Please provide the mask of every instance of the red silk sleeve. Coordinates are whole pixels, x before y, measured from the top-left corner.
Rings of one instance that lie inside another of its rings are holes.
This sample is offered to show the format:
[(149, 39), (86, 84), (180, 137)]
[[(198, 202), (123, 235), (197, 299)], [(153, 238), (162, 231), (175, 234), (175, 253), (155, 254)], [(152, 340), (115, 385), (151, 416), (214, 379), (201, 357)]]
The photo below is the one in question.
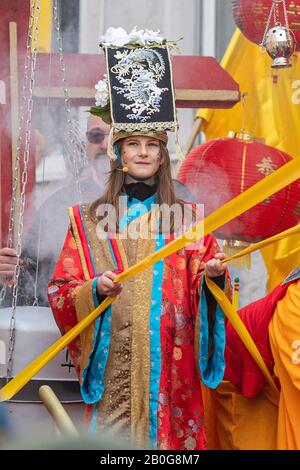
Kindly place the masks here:
[[(246, 397), (253, 398), (258, 395), (266, 383), (266, 380), (230, 323), (228, 321), (226, 329), (226, 341), (225, 360), (226, 364), (225, 375), (225, 380), (228, 380), (243, 393)], [(284, 296), (287, 289), (287, 286), (278, 286), (269, 294), (263, 298), (244, 307), (238, 312), (242, 320), (259, 350), (271, 374), (273, 373), (274, 362), (270, 347), (268, 327), (278, 301)]]
[[(48, 296), (50, 305), (56, 322), (62, 334), (64, 334), (76, 325), (77, 321), (75, 302), (76, 291), (86, 282), (83, 272), (79, 253), (77, 249), (75, 240), (71, 229), (69, 229), (66, 237), (65, 242), (51, 279), (48, 285)], [(80, 342), (78, 337), (69, 346), (69, 350), (73, 360), (74, 365), (78, 370), (78, 361), (80, 354)]]

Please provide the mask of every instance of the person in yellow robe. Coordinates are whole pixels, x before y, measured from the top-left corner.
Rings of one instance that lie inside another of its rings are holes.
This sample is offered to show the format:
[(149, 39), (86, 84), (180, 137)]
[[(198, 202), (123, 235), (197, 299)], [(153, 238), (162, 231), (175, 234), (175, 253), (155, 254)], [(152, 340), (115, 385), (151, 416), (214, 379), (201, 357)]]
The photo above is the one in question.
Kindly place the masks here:
[(293, 450), (300, 449), (300, 288), (300, 267), (298, 267), (278, 286), (268, 295), (256, 302), (250, 304), (238, 312), (255, 342), (268, 368), (274, 377), (279, 389), (278, 397), (274, 395), (262, 374), (230, 323), (226, 326), (226, 349), (225, 353), (226, 367), (224, 381), (217, 389), (212, 391), (205, 389), (205, 417), (208, 445), (209, 449), (266, 449)]

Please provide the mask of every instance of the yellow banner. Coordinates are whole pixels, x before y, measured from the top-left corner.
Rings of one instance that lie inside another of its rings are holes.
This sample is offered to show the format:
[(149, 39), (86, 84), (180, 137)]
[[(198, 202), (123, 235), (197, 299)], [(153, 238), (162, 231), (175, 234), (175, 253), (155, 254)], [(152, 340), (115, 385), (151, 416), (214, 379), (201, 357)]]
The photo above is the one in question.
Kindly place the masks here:
[(250, 246), (236, 254), (227, 258), (222, 262), (229, 262), (247, 255), (253, 252), (272, 245), (272, 244), (277, 242), (281, 240), (290, 240), (290, 237), (299, 236), (300, 232), (300, 224), (297, 225), (278, 234), (265, 240), (256, 243)]
[[(38, 24), (38, 29), (37, 52), (44, 52), (51, 53), (52, 25), (52, 0), (40, 0), (40, 10)], [(35, 3), (36, 5), (36, 0), (31, 0), (31, 4), (33, 7)], [(35, 30), (36, 24), (36, 19), (35, 19), (33, 25), (33, 31)], [(38, 16), (35, 6), (35, 10), (34, 14), (35, 18)]]
[(238, 334), (243, 343), (262, 372), (266, 379), (269, 383), (273, 391), (278, 395), (278, 390), (269, 371), (266, 366), (262, 357), (253, 340), (244, 324), (236, 311), (224, 293), (212, 280), (205, 276), (206, 283), (211, 292), (222, 309), (225, 315), (231, 323), (233, 327)]

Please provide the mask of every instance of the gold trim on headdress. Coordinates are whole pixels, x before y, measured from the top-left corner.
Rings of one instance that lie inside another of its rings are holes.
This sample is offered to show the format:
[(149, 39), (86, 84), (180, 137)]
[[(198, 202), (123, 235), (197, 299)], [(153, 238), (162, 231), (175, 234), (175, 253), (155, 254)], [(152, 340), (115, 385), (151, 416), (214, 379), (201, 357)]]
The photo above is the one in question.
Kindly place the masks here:
[(115, 154), (114, 145), (116, 143), (120, 140), (128, 137), (135, 136), (142, 136), (151, 137), (156, 139), (160, 141), (167, 146), (168, 140), (168, 136), (166, 131), (155, 131), (151, 130), (147, 131), (128, 131), (122, 130), (114, 132), (112, 128), (109, 135), (108, 150), (108, 154), (111, 161), (117, 161), (117, 155)]
[(114, 145), (117, 141), (118, 141), (124, 138), (132, 136), (142, 136), (151, 137), (163, 142), (166, 146), (168, 142), (168, 137), (166, 132), (164, 131), (154, 131), (148, 130), (150, 131), (135, 131), (131, 132), (127, 131), (118, 131), (114, 133), (112, 139)]

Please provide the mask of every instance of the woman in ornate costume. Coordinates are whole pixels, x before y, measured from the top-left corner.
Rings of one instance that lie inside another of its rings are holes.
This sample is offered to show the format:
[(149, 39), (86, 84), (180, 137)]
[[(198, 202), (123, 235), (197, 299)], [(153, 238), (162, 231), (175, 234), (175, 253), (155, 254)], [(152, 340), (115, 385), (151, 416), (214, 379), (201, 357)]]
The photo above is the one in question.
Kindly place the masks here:
[[(208, 235), (198, 243), (181, 250), (158, 262), (122, 285), (113, 281), (116, 275), (161, 248), (176, 236), (178, 219), (171, 213), (169, 230), (164, 228), (164, 220), (157, 208), (175, 206), (181, 210), (180, 227), (186, 223), (186, 214), (197, 214), (192, 204), (176, 199), (172, 182), (166, 130), (170, 124), (169, 117), (163, 130), (162, 121), (138, 122), (135, 130), (132, 121), (116, 125), (117, 110), (112, 109), (111, 160), (111, 172), (105, 194), (91, 205), (75, 206), (69, 210), (71, 224), (64, 246), (48, 288), (50, 302), (56, 321), (63, 333), (91, 312), (108, 295), (117, 297), (114, 303), (70, 345), (71, 354), (79, 375), (83, 399), (88, 406), (91, 426), (112, 429), (131, 439), (141, 448), (178, 449), (206, 449), (201, 388), (201, 380), (208, 386), (216, 387), (223, 377), (224, 367), (225, 328), (223, 316), (205, 288), (204, 271), (227, 290), (226, 266), (220, 262), (224, 257), (213, 235)], [(109, 49), (106, 53), (121, 61), (132, 49)], [(164, 108), (159, 100), (154, 101), (163, 114)], [(163, 90), (173, 87), (165, 81)], [(161, 51), (165, 47), (156, 47), (157, 56)], [(150, 108), (143, 110), (146, 119)], [(143, 61), (141, 66), (146, 68), (149, 62)], [(112, 108), (116, 101), (110, 96)], [(114, 87), (110, 81), (110, 93)]]

